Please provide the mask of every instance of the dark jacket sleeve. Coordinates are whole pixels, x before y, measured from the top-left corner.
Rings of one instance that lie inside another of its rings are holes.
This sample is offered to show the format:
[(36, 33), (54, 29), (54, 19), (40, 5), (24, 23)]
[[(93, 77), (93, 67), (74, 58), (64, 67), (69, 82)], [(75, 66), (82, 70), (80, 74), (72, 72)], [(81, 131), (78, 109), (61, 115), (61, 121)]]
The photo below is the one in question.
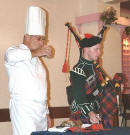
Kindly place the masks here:
[(93, 105), (93, 100), (91, 99), (91, 95), (86, 95), (86, 92), (87, 90), (85, 86), (86, 84), (86, 77), (78, 74), (74, 72), (70, 72), (70, 77), (72, 85), (72, 94), (75, 101), (76, 101), (77, 105), (83, 114), (87, 116), (89, 112), (94, 110)]

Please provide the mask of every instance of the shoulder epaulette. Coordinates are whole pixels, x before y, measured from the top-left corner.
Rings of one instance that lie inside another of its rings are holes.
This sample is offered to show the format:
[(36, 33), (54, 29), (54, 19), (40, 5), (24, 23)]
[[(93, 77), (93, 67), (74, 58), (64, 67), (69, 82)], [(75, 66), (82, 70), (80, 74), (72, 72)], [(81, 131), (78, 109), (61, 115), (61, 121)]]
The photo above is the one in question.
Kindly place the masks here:
[(76, 67), (71, 70), (71, 71), (76, 73), (82, 76), (86, 77), (85, 72), (84, 73), (83, 69)]

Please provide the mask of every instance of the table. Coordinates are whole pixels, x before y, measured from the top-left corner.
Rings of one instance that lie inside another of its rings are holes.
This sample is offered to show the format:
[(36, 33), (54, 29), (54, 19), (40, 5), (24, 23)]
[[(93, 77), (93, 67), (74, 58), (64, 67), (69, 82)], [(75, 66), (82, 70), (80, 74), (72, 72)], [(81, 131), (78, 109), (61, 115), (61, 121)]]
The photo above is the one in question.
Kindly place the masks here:
[(42, 131), (36, 132), (32, 132), (31, 135), (130, 135), (130, 128), (126, 127), (122, 127), (120, 128), (112, 128), (112, 130), (103, 130), (92, 132), (83, 132), (81, 133), (68, 131), (63, 133), (56, 132)]

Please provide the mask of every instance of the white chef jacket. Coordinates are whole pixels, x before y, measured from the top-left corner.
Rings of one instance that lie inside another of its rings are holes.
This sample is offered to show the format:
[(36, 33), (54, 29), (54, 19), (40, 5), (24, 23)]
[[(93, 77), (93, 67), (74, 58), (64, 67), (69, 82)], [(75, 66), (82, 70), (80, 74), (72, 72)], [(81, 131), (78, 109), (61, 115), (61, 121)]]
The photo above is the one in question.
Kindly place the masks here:
[(29, 49), (26, 45), (22, 44), (18, 45), (20, 46), (13, 46), (7, 49), (5, 56), (5, 66), (7, 70), (8, 73), (9, 83), (10, 103), (9, 110), (10, 108), (10, 116), (13, 128), (13, 135), (30, 135), (32, 131), (37, 131), (46, 130), (47, 128), (47, 120), (46, 115), (48, 112), (48, 107), (46, 102), (47, 98), (47, 91), (46, 74), (45, 70), (43, 66), (38, 57), (32, 57), (31, 53)]

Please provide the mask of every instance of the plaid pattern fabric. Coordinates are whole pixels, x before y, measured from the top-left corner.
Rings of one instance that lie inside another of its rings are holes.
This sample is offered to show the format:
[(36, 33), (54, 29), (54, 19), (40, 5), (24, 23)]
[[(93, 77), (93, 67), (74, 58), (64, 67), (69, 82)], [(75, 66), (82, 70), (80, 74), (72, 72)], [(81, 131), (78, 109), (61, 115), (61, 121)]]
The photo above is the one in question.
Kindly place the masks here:
[(125, 80), (123, 73), (116, 73), (113, 78), (113, 79), (114, 82), (118, 82), (120, 84), (124, 82)]
[[(115, 89), (112, 88), (110, 84), (108, 84), (108, 85), (104, 87), (104, 90), (102, 94), (100, 105), (100, 112), (102, 116), (104, 124), (104, 126), (109, 127), (113, 127), (114, 123), (113, 125), (113, 117), (117, 112), (117, 97), (116, 99), (117, 91), (119, 95), (120, 88), (120, 84), (123, 83), (124, 79), (124, 77), (122, 73), (116, 73), (114, 76), (112, 81), (110, 82), (114, 84), (113, 85), (114, 87), (115, 85)], [(119, 83), (119, 87), (116, 87), (115, 84), (118, 83)]]
[(114, 127), (113, 117), (112, 116), (108, 118), (107, 116), (102, 118), (103, 120), (103, 125), (105, 128), (109, 128)]
[(88, 124), (91, 123), (89, 117), (85, 118), (87, 117), (84, 117), (80, 111), (75, 112), (77, 113), (71, 113), (70, 118), (70, 120), (74, 121), (81, 120), (83, 124), (87, 124), (86, 123)]
[(117, 111), (117, 102), (116, 93), (115, 89), (111, 88), (110, 86), (106, 86), (103, 92), (101, 97), (100, 110), (102, 114), (103, 115), (107, 115), (108, 117), (115, 114)]
[(104, 90), (101, 97), (100, 104), (100, 114), (102, 115), (104, 126), (108, 127), (109, 124), (109, 127), (113, 127), (113, 119), (112, 121), (113, 115), (115, 115), (117, 112), (117, 101), (116, 94), (116, 90), (114, 89), (109, 85), (107, 85), (104, 89)]
[(94, 81), (90, 84), (86, 83), (88, 82), (85, 83), (86, 93), (88, 95), (93, 92), (94, 92), (97, 87), (97, 83), (100, 83), (99, 76), (98, 74), (95, 74), (95, 81)]

